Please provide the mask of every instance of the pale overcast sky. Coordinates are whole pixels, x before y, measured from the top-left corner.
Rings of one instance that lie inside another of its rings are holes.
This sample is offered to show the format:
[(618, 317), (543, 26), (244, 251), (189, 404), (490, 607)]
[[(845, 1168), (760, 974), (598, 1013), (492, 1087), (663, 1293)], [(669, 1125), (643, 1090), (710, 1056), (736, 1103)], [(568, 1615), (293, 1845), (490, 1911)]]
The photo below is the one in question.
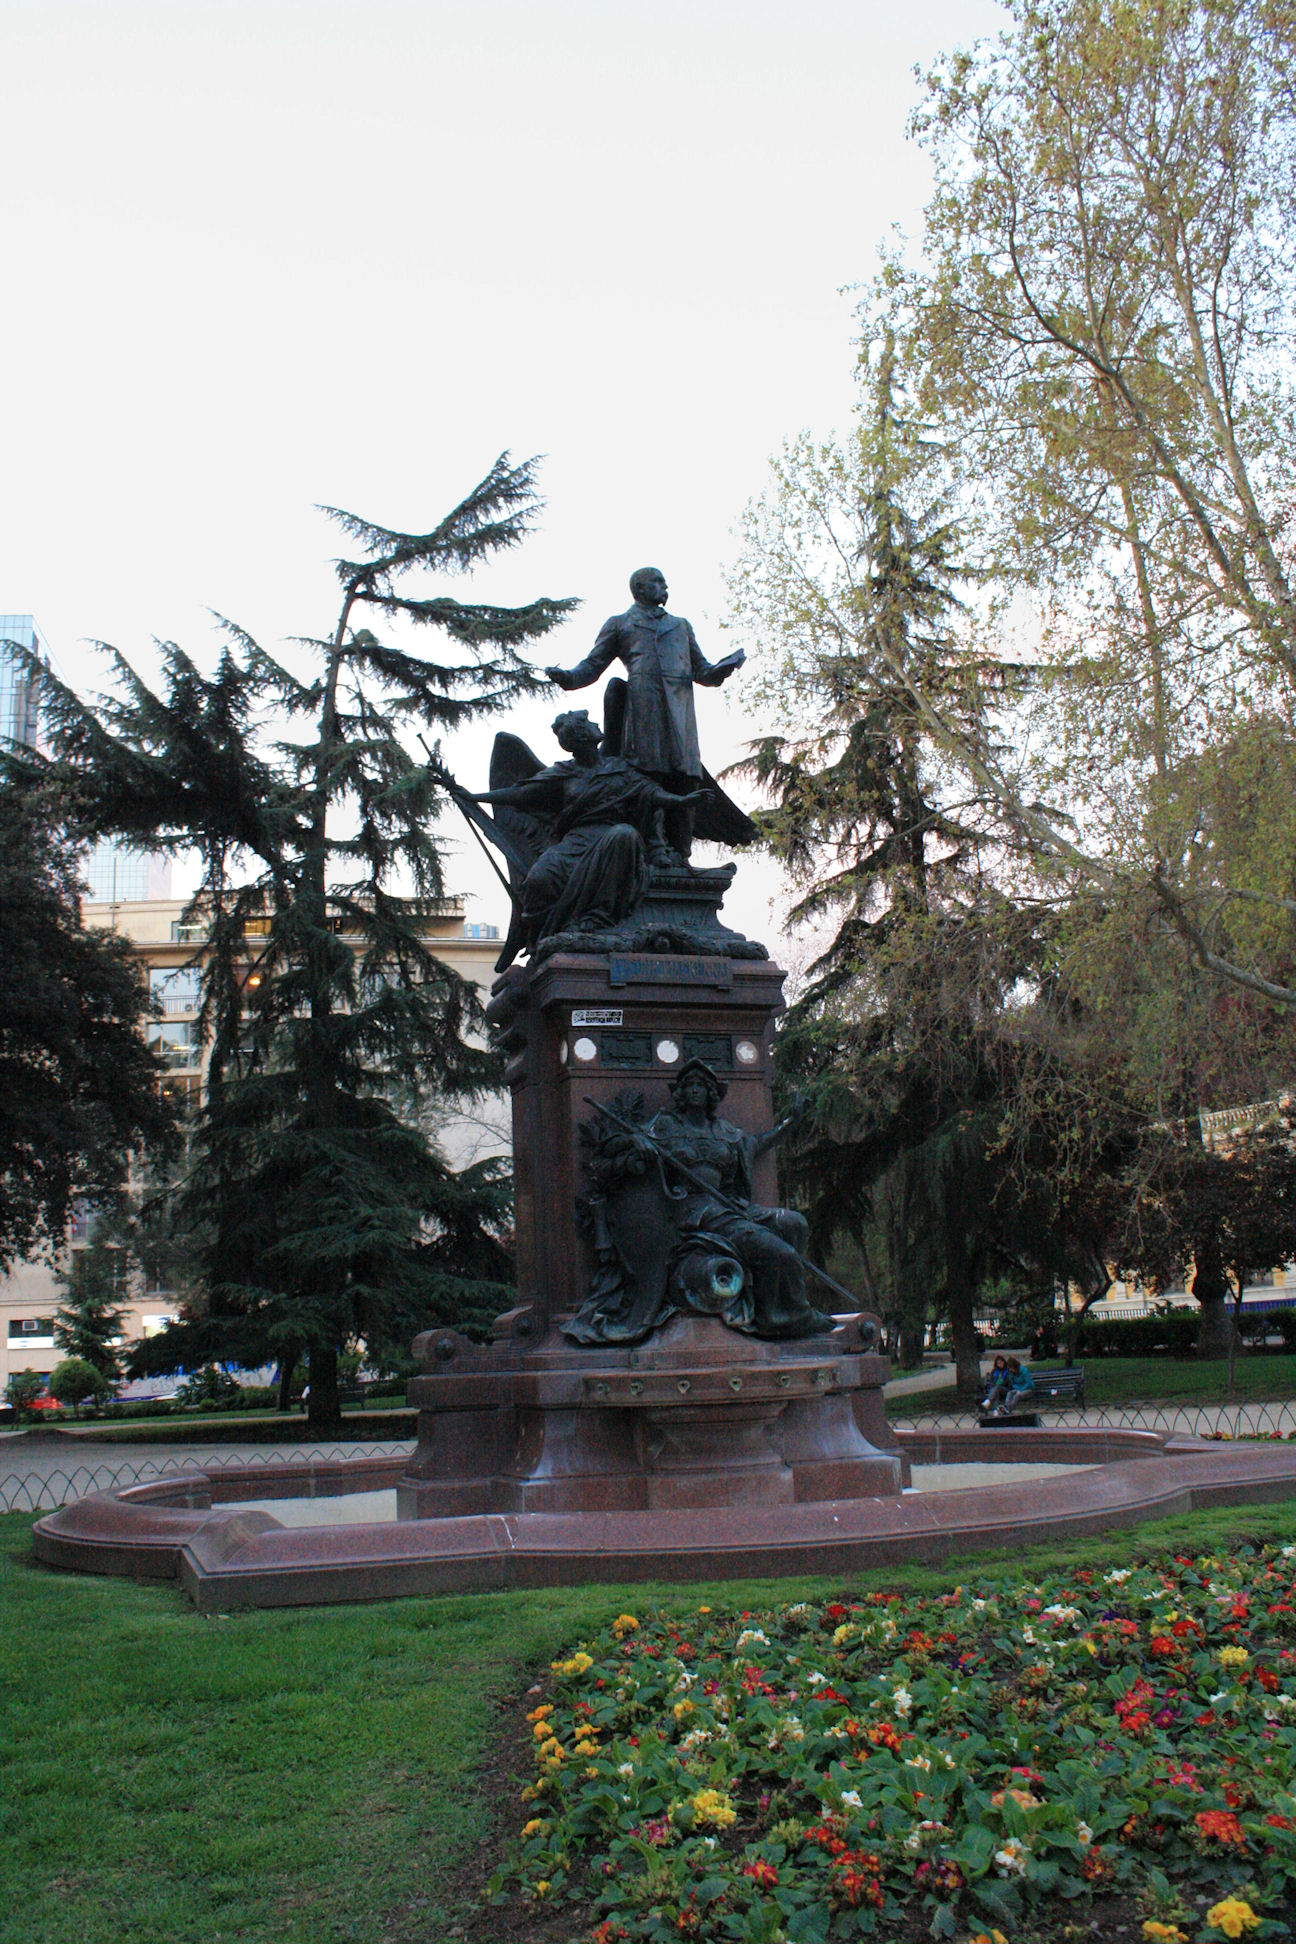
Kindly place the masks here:
[[(785, 435), (845, 425), (851, 408), (852, 297), (893, 223), (915, 232), (929, 181), (923, 155), (903, 137), (919, 63), (997, 28), (1004, 16), (986, 0), (640, 0), (154, 0), (0, 0), (0, 228), (5, 462), (0, 472), (0, 611), (33, 611), (71, 680), (96, 680), (88, 639), (101, 636), (142, 660), (154, 635), (209, 653), (213, 607), (271, 644), (332, 627), (334, 532), (312, 509), (321, 501), (415, 530), (438, 519), (502, 450), (543, 455), (544, 523), (532, 543), (473, 584), (484, 598), (576, 593), (586, 605), (538, 657), (574, 662), (606, 614), (626, 606), (629, 569), (655, 561), (711, 655), (726, 651), (717, 631), (734, 525)], [(743, 733), (734, 684), (701, 702), (704, 753), (716, 768)], [(469, 846), (461, 875), (477, 916), (498, 919), (501, 901)], [(455, 752), (466, 779), (480, 781), (489, 735)], [(522, 725), (549, 756), (544, 706)]]

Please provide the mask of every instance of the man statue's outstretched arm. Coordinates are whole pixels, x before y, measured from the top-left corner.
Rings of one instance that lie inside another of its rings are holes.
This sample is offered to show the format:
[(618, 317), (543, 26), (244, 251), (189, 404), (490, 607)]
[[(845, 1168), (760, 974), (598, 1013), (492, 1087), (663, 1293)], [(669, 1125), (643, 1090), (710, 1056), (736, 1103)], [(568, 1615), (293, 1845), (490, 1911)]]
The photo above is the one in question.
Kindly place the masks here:
[(719, 686), (733, 673), (743, 666), (745, 659), (744, 651), (739, 649), (715, 664), (708, 663), (700, 651), (691, 624), (686, 623), (689, 647), (691, 675), (694, 683), (703, 686)]
[(556, 666), (546, 667), (545, 672), (549, 679), (564, 690), (572, 690), (590, 685), (600, 677), (620, 652), (620, 641), (616, 617), (611, 617), (603, 626), (590, 653), (572, 669), (564, 670)]

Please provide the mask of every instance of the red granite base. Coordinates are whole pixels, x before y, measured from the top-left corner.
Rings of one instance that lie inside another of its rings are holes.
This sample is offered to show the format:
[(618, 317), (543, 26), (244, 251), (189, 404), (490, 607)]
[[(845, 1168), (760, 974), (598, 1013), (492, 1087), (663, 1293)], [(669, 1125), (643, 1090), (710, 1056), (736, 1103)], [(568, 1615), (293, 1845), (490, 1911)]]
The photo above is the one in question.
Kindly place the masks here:
[(142, 1577), (178, 1577), (201, 1610), (300, 1605), (515, 1587), (860, 1571), (864, 1568), (1100, 1531), (1191, 1509), (1296, 1499), (1296, 1447), (1265, 1443), (1217, 1444), (1136, 1431), (1046, 1430), (999, 1433), (975, 1430), (904, 1435), (903, 1445), (918, 1462), (1033, 1461), (1096, 1465), (1095, 1470), (1033, 1482), (1027, 1497), (1016, 1484), (943, 1493), (781, 1504), (577, 1513), (483, 1513), (386, 1524), (285, 1528), (267, 1512), (239, 1512), (238, 1500), (395, 1486), (407, 1461), (397, 1458), (192, 1475), (87, 1498), (39, 1520), (32, 1537), (37, 1556), (52, 1566)]
[(765, 1342), (732, 1331), (715, 1319), (681, 1315), (638, 1348), (589, 1350), (570, 1345), (555, 1331), (534, 1347), (504, 1339), (483, 1348), (450, 1331), (432, 1332), (415, 1342), (424, 1373), (409, 1384), (409, 1401), (419, 1409), (418, 1447), (398, 1488), (399, 1516), (414, 1520), (490, 1512), (585, 1513), (786, 1505), (824, 1499), (894, 1495), (908, 1483), (907, 1463), (885, 1418), (881, 1388), (891, 1371), (887, 1359), (865, 1351), (860, 1317), (843, 1318), (831, 1334), (805, 1341)]

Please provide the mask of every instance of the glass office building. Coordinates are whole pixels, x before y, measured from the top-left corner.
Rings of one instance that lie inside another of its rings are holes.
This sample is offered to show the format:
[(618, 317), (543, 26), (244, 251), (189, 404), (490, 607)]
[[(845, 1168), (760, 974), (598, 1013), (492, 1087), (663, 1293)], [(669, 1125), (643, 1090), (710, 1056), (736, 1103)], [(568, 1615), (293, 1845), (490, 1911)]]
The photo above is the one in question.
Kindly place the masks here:
[(131, 850), (111, 840), (101, 839), (92, 848), (86, 860), (84, 872), (90, 902), (109, 904), (148, 899), (169, 899), (171, 895), (171, 861), (168, 855)]
[(36, 690), (5, 644), (15, 642), (38, 653), (44, 660), (49, 658), (48, 647), (31, 614), (0, 613), (0, 739), (36, 747), (38, 723), (38, 699)]

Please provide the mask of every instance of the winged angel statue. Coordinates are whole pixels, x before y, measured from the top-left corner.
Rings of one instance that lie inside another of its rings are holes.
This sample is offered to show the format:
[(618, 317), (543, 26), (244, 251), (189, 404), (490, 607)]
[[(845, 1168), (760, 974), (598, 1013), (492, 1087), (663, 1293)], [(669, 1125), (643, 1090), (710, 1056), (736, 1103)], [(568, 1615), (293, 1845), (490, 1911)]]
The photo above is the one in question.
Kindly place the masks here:
[[(501, 731), (493, 745), (488, 792), (467, 793), (442, 771), (443, 778), (463, 812), (506, 859), (513, 918), (496, 969), (503, 972), (523, 950), (532, 955), (543, 941), (558, 934), (608, 932), (627, 918), (645, 898), (650, 864), (683, 865), (662, 834), (664, 813), (706, 801), (706, 789), (680, 794), (667, 790), (620, 757), (603, 754), (603, 734), (584, 709), (558, 715), (552, 729), (568, 759), (545, 766), (519, 737)], [(494, 815), (487, 816), (480, 806), (491, 805)]]

